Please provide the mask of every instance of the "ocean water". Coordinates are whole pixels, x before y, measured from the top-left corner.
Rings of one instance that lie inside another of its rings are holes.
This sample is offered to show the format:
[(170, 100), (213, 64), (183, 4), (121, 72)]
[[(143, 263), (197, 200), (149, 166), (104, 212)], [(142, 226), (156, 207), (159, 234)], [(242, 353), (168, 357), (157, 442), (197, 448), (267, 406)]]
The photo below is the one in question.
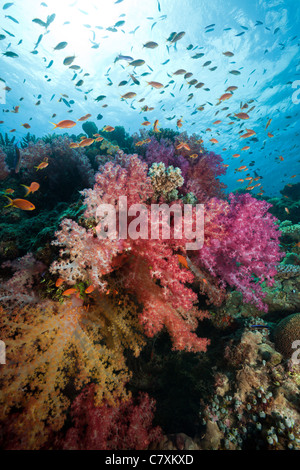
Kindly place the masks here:
[[(183, 117), (184, 129), (189, 132), (200, 132), (207, 147), (220, 154), (230, 166), (224, 181), (232, 189), (239, 187), (234, 171), (241, 159), (248, 165), (252, 162), (250, 175), (255, 171), (263, 177), (264, 187), (270, 195), (277, 195), (280, 188), (289, 183), (299, 164), (299, 79), (299, 3), (295, 1), (214, 1), (209, 3), (200, 1), (156, 1), (138, 2), (127, 0), (120, 2), (53, 2), (16, 2), (10, 7), (1, 11), (1, 34), (5, 36), (0, 43), (2, 53), (13, 52), (19, 57), (1, 56), (1, 83), (12, 89), (3, 95), (1, 133), (8, 132), (15, 128), (16, 140), (20, 140), (27, 132), (20, 124), (27, 122), (31, 125), (30, 132), (40, 137), (51, 132), (52, 126), (49, 121), (58, 122), (66, 118), (78, 119), (89, 112), (94, 120), (100, 113), (104, 116), (99, 124), (122, 125), (131, 134), (139, 129), (144, 116), (139, 100), (145, 98), (144, 104), (154, 107), (155, 111), (145, 114), (149, 121), (159, 118), (160, 126), (176, 129), (176, 119)], [(240, 137), (239, 130), (251, 127), (255, 132), (248, 151), (240, 152), (245, 143)], [(128, 66), (127, 60), (115, 61), (119, 54), (145, 60), (145, 64), (139, 67)], [(252, 110), (246, 122), (233, 118), (246, 103)], [(231, 85), (237, 87), (231, 99), (216, 107), (219, 99)], [(185, 32), (184, 37), (174, 44), (167, 41), (172, 32)], [(194, 74), (189, 80), (172, 74), (180, 68)], [(56, 19), (46, 28), (32, 21), (38, 19), (44, 21), (53, 14)], [(72, 65), (80, 66), (79, 70), (73, 70), (63, 64), (64, 59), (76, 55)], [(158, 81), (169, 88), (160, 90), (147, 86), (147, 81)], [(120, 101), (120, 97), (130, 91), (138, 93), (134, 99)], [(199, 89), (187, 84), (193, 78), (205, 84)], [(142, 46), (151, 40), (159, 46), (153, 50)], [(138, 87), (129, 77), (129, 73), (136, 75), (141, 83)], [(68, 95), (67, 101), (75, 101), (69, 106), (60, 100), (64, 94)], [(53, 50), (61, 42), (68, 43), (62, 50)], [(11, 114), (13, 107), (20, 105), (19, 115)], [(100, 95), (105, 95), (105, 100), (98, 102), (94, 100)], [(232, 160), (232, 154), (241, 154), (240, 160)], [(227, 57), (223, 54), (229, 50), (235, 56)], [(210, 138), (217, 138), (218, 144), (211, 144)], [(121, 81), (127, 81), (126, 86), (118, 86)], [(266, 125), (269, 119), (273, 120), (266, 131)], [(204, 111), (196, 111), (199, 106), (204, 106)], [(205, 54), (199, 58), (194, 58), (198, 53)], [(221, 120), (221, 124), (213, 125), (216, 120)], [(82, 79), (83, 85), (75, 86)], [(268, 131), (274, 136), (268, 138)], [(191, 92), (194, 96), (188, 101)]]
[[(2, 387), (0, 445), (6, 449), (162, 449), (265, 450), (300, 449), (299, 361), (291, 356), (300, 339), (299, 314), (299, 252), (300, 44), (300, 2), (296, 0), (84, 0), (16, 0), (11, 2), (0, 0), (0, 291)], [(204, 249), (190, 255), (184, 243), (117, 242), (98, 241), (96, 204), (109, 203), (117, 207), (116, 197), (124, 195), (133, 203), (180, 201), (185, 204), (205, 204)], [(100, 436), (104, 424), (110, 423), (112, 431)], [(126, 396), (129, 401), (124, 409), (118, 402)]]

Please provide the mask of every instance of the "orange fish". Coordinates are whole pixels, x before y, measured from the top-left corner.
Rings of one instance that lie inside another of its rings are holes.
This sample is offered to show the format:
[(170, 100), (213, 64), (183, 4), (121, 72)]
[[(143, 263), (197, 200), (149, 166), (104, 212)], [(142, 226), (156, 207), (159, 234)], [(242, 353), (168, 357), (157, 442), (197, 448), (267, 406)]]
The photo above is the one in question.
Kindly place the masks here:
[(287, 214), (290, 214), (290, 212), (288, 208), (286, 207), (285, 206), (285, 210)]
[(56, 281), (55, 285), (56, 287), (60, 287), (65, 281), (61, 278), (58, 278)]
[(86, 115), (81, 117), (81, 118), (78, 119), (78, 121), (84, 121), (88, 119), (90, 116), (91, 118), (91, 114), (86, 114)]
[(28, 129), (32, 127), (27, 123), (23, 123), (25, 124), (21, 124), (24, 128)]
[(227, 88), (226, 91), (227, 92), (234, 91), (239, 88), (236, 86), (231, 86)]
[(65, 129), (74, 127), (76, 124), (77, 123), (71, 120), (64, 120), (62, 121), (61, 121), (57, 124), (51, 122), (51, 124), (53, 124), (55, 126), (54, 129), (59, 128)]
[(13, 200), (7, 196), (4, 196), (9, 200), (9, 204), (6, 206), (4, 207), (13, 207), (18, 208), (22, 210), (30, 211), (35, 209), (35, 207), (32, 203), (27, 200), (23, 199), (13, 199)]
[(177, 127), (180, 128), (182, 127), (182, 118), (181, 118), (177, 120)]
[(156, 119), (154, 123), (153, 129), (155, 133), (156, 131), (157, 133), (161, 131), (158, 129), (159, 120)]
[(157, 89), (159, 89), (164, 87), (164, 85), (158, 82), (152, 81), (146, 83), (149, 83), (147, 84)]
[(215, 144), (216, 143), (218, 143), (218, 140), (214, 138), (210, 139), (211, 142)]
[(282, 161), (284, 161), (284, 158), (281, 156), (279, 156), (279, 159)]
[(219, 124), (223, 121), (220, 120), (218, 120), (212, 123), (215, 125)]
[(46, 157), (43, 162), (42, 162), (37, 166), (35, 166), (36, 170), (37, 171), (43, 169), (47, 167), (49, 163), (48, 164), (48, 160)]
[(274, 136), (272, 133), (268, 132), (268, 134), (267, 134), (269, 138), (275, 137)]
[(241, 150), (243, 151), (251, 149), (250, 148), (250, 146), (244, 146)]
[(76, 288), (70, 288), (66, 290), (61, 294), (65, 296), (66, 296), (74, 294), (78, 292)]
[(151, 124), (149, 121), (145, 121), (140, 125), (147, 126)]
[(244, 179), (238, 179), (237, 182), (242, 182), (240, 183), (244, 182)]
[(242, 171), (247, 169), (247, 166), (242, 166), (238, 168), (237, 171)]
[(105, 139), (101, 136), (98, 136), (95, 140), (95, 142), (100, 142)]
[(179, 150), (183, 148), (184, 149), (189, 151), (191, 150), (188, 144), (184, 142), (180, 142), (176, 147), (177, 150)]
[(86, 138), (80, 142), (79, 147), (85, 147), (89, 146), (94, 143), (94, 141), (95, 139), (90, 138)]
[(28, 195), (28, 194), (36, 192), (40, 188), (40, 184), (36, 182), (33, 182), (29, 185), (31, 186), (27, 186), (22, 184), (21, 186), (25, 187), (26, 191), (26, 193), (24, 197), (27, 197)]
[(240, 154), (235, 154), (234, 153), (233, 158), (237, 158), (240, 157)]
[(224, 101), (230, 99), (233, 95), (230, 93), (226, 93), (224, 94), (219, 98), (219, 102)]
[(239, 113), (234, 115), (239, 119), (240, 119), (244, 120), (249, 119), (249, 115), (246, 113)]
[(92, 285), (88, 286), (85, 290), (85, 293), (88, 294), (92, 293), (94, 291), (95, 287)]
[(112, 132), (116, 129), (114, 127), (110, 126), (106, 125), (108, 126), (106, 126), (101, 130), (103, 131), (108, 132)]
[(136, 95), (136, 93), (134, 92), (129, 92), (121, 96), (121, 99), (131, 99), (135, 97)]
[(79, 143), (75, 142), (71, 142), (73, 143), (70, 143), (69, 148), (73, 149), (74, 148), (78, 148), (79, 147)]
[(183, 265), (186, 269), (190, 269), (189, 268), (187, 261), (185, 257), (181, 255), (177, 255), (178, 260), (181, 265)]
[(265, 130), (268, 128), (272, 120), (273, 119), (269, 119), (266, 125)]
[(194, 159), (198, 157), (198, 154), (194, 153), (196, 154), (189, 155), (190, 158)]
[(251, 136), (256, 134), (256, 132), (250, 129), (246, 129), (247, 131), (246, 133), (240, 136), (240, 138), (246, 138), (251, 137)]

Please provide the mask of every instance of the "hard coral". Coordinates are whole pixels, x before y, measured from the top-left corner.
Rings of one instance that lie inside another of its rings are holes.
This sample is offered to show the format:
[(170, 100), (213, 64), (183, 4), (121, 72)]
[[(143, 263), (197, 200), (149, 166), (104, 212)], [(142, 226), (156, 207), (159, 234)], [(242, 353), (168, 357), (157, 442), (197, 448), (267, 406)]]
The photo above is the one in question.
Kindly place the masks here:
[[(296, 313), (291, 315), (290, 315), (280, 321), (275, 330), (274, 335), (276, 349), (287, 359), (291, 359), (293, 353), (295, 352), (296, 348), (293, 348), (293, 341), (300, 341), (300, 313)], [(296, 346), (299, 348), (300, 343)]]

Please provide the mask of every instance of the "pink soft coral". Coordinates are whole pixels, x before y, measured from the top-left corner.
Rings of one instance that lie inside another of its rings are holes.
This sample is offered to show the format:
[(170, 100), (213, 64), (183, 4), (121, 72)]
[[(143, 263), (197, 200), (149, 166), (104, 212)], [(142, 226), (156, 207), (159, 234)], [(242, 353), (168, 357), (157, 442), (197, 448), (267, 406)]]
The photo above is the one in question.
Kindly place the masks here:
[[(131, 292), (143, 307), (139, 317), (147, 335), (152, 336), (166, 326), (171, 336), (174, 348), (192, 351), (205, 351), (208, 343), (206, 339), (200, 338), (194, 333), (199, 320), (208, 314), (196, 309), (197, 295), (190, 287), (196, 275), (200, 285), (199, 292), (208, 296), (208, 301), (217, 305), (221, 304), (225, 297), (227, 285), (237, 288), (244, 294), (244, 301), (255, 303), (260, 309), (265, 310), (261, 285), (265, 281), (270, 285), (281, 257), (279, 249), (279, 233), (275, 225), (275, 218), (267, 212), (270, 205), (264, 201), (258, 201), (248, 194), (240, 196), (229, 195), (230, 202), (214, 197), (210, 198), (206, 195), (205, 212), (205, 228), (204, 246), (198, 251), (187, 252), (191, 270), (179, 266), (178, 255), (186, 255), (186, 237), (165, 239), (160, 232), (156, 239), (126, 237), (122, 239), (101, 239), (96, 237), (97, 229), (87, 229), (69, 220), (63, 221), (62, 230), (58, 232), (56, 244), (65, 247), (61, 251), (62, 260), (55, 262), (52, 266), (52, 272), (57, 272), (71, 285), (82, 279), (93, 283), (94, 287), (104, 291), (107, 287), (107, 275), (114, 271), (114, 282)], [(136, 203), (143, 203), (148, 220), (141, 227), (144, 231), (150, 223), (149, 206), (153, 193), (150, 180), (147, 176), (147, 165), (140, 160), (137, 155), (128, 156), (120, 152), (117, 157), (119, 164), (107, 163), (95, 177), (96, 183), (93, 189), (84, 190), (86, 210), (85, 217), (101, 225), (101, 221), (97, 220), (97, 207), (103, 204), (112, 204), (116, 209), (118, 219), (120, 215), (119, 196), (128, 197), (128, 207)], [(128, 228), (132, 220), (128, 216)], [(215, 161), (215, 171), (219, 167)]]
[[(148, 335), (152, 336), (166, 326), (171, 335), (175, 348), (199, 351), (205, 351), (208, 341), (198, 337), (193, 331), (197, 326), (197, 320), (208, 314), (196, 310), (194, 306), (198, 297), (186, 283), (191, 283), (195, 277), (190, 271), (179, 266), (177, 253), (184, 252), (186, 240), (164, 240), (160, 232), (158, 239), (152, 240), (140, 238), (136, 239), (131, 238), (110, 240), (109, 238), (103, 240), (97, 237), (94, 229), (86, 229), (69, 220), (63, 220), (62, 230), (57, 233), (57, 239), (54, 243), (62, 247), (60, 254), (62, 259), (53, 263), (51, 271), (56, 272), (68, 282), (74, 284), (79, 280), (86, 280), (103, 292), (107, 287), (107, 281), (104, 276), (116, 270), (116, 282), (134, 294), (143, 308), (140, 319)], [(85, 218), (97, 220), (97, 207), (102, 204), (112, 204), (116, 209), (118, 217), (120, 209), (118, 198), (125, 195), (128, 199), (128, 207), (136, 203), (143, 203), (148, 215), (149, 207), (146, 202), (153, 194), (150, 179), (147, 175), (147, 165), (140, 160), (137, 155), (129, 156), (120, 153), (118, 159), (121, 165), (107, 163), (95, 177), (96, 183), (93, 189), (84, 190), (86, 210)]]

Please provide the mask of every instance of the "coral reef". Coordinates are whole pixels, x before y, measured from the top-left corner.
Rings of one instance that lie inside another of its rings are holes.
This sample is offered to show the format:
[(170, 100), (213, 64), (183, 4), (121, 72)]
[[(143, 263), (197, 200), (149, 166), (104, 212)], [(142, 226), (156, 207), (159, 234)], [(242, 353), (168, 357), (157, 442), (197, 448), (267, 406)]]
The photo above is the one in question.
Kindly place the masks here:
[(274, 345), (269, 339), (267, 329), (255, 330), (251, 326), (258, 323), (264, 325), (263, 320), (255, 318), (253, 323), (249, 322), (238, 341), (232, 340), (225, 350), (225, 366), (215, 374), (215, 391), (210, 404), (204, 403), (201, 415), (206, 429), (202, 438), (198, 437), (196, 441), (201, 449), (255, 450), (260, 449), (300, 449), (300, 422), (297, 407), (299, 401), (298, 382), (299, 371), (290, 371), (284, 364), (281, 355), (275, 351)]
[[(1, 365), (0, 440), (3, 449), (177, 449), (299, 449), (299, 366), (290, 362), (290, 342), (299, 339), (299, 225), (296, 221), (297, 185), (287, 187), (275, 205), (247, 194), (225, 194), (225, 186), (218, 179), (227, 171), (220, 156), (206, 150), (199, 135), (162, 129), (158, 132), (143, 130), (131, 137), (119, 125), (111, 132), (97, 129), (96, 123), (84, 122), (83, 129), (90, 138), (99, 133), (104, 139), (84, 148), (70, 148), (81, 136), (51, 134), (40, 140), (28, 133), (22, 142), (20, 173), (13, 172), (14, 143), (4, 136), (0, 153), (1, 192), (24, 198), (24, 186), (37, 181), (40, 189), (28, 197), (36, 209), (30, 212), (6, 206), (3, 198), (0, 217), (0, 315), (1, 340), (5, 341), (7, 364)], [(204, 246), (193, 250), (187, 249), (187, 243), (199, 239), (198, 204), (204, 204)], [(176, 211), (183, 212), (184, 204), (190, 204), (183, 223), (198, 229), (177, 237)], [(152, 207), (167, 202), (170, 212), (168, 220), (160, 218), (152, 225)], [(103, 209), (103, 205), (115, 215), (115, 226)], [(279, 222), (272, 213), (280, 215)], [(44, 168), (36, 169), (43, 162)]]
[(6, 163), (6, 155), (0, 147), (0, 181), (6, 179), (9, 174), (9, 169)]

